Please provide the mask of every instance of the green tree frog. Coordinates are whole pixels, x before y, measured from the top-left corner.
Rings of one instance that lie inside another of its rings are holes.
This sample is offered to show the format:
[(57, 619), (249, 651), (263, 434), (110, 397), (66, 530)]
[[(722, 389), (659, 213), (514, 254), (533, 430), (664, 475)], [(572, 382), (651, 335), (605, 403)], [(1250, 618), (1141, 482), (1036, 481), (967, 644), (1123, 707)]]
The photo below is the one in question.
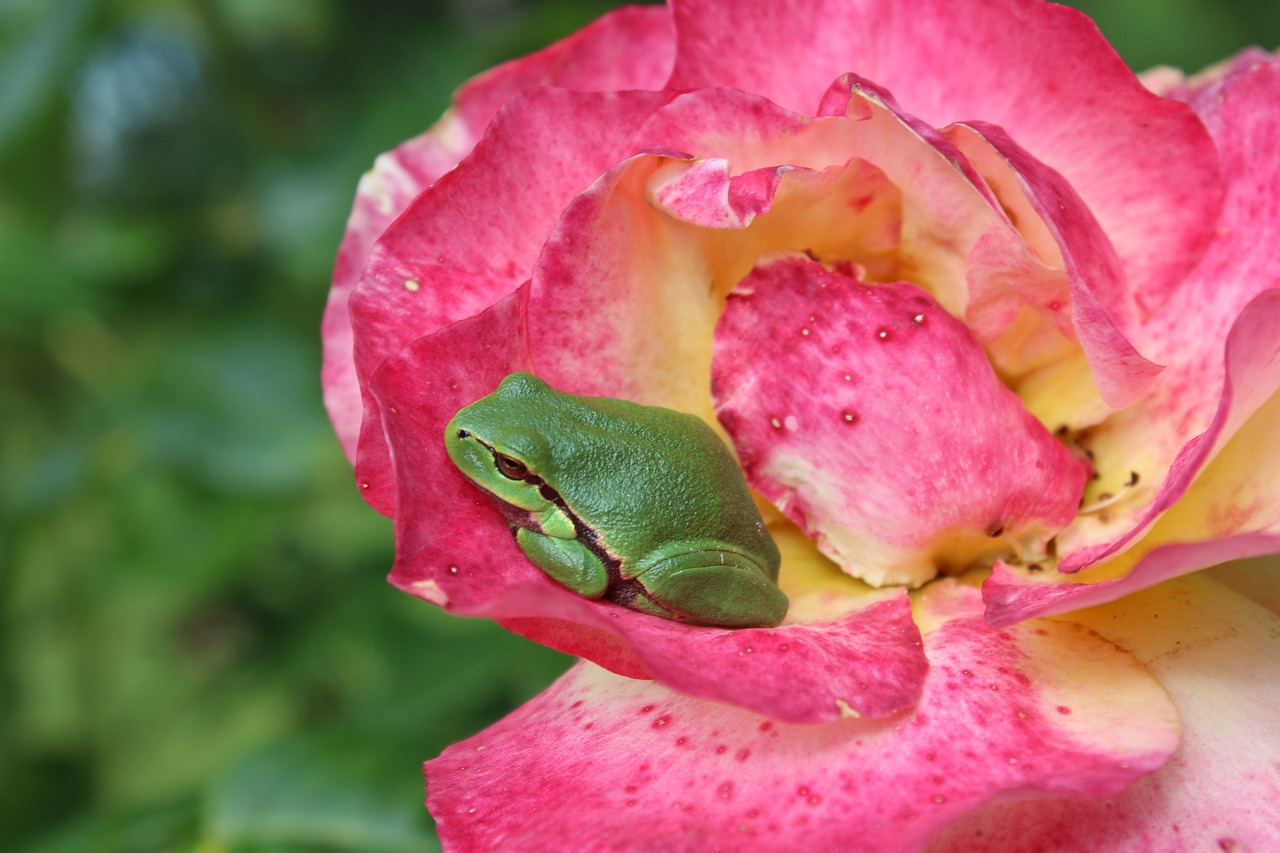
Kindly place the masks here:
[(497, 503), (525, 555), (555, 581), (583, 596), (606, 599), (636, 610), (683, 622), (724, 627), (774, 626), (785, 617), (789, 601), (776, 585), (780, 558), (734, 458), (716, 434), (696, 416), (620, 400), (562, 393), (528, 372), (507, 375), (495, 392), (460, 410), (447, 425), (444, 438), (448, 454), (460, 471)]

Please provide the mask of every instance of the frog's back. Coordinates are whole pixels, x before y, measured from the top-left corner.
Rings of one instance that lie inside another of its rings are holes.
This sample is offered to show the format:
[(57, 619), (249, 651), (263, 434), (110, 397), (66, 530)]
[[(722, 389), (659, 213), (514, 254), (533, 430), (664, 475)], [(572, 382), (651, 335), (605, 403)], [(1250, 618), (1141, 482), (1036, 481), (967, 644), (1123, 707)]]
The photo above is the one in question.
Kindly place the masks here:
[(568, 438), (555, 444), (556, 468), (574, 471), (575, 493), (563, 495), (571, 510), (595, 520), (611, 541), (625, 540), (626, 553), (641, 554), (675, 540), (719, 540), (753, 554), (776, 554), (734, 457), (710, 427), (693, 415), (611, 399), (563, 395), (567, 400), (558, 415), (574, 423), (560, 433)]

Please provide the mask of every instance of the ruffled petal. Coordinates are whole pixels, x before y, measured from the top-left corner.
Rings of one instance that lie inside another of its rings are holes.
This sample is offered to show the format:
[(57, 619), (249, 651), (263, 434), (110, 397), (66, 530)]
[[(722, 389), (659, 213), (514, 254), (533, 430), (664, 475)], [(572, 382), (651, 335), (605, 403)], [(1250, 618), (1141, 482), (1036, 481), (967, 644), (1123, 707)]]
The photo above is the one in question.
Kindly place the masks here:
[[(1066, 272), (1046, 266), (1007, 218), (981, 178), (943, 136), (898, 111), (887, 94), (864, 81), (845, 77), (829, 90), (822, 118), (806, 119), (744, 92), (721, 90), (687, 93), (654, 112), (635, 139), (650, 154), (622, 163), (572, 202), (548, 241), (534, 275), (532, 334), (539, 368), (554, 383), (582, 392), (620, 396), (708, 415), (709, 333), (728, 293), (763, 255), (780, 250), (804, 251), (823, 260), (858, 264), (872, 281), (909, 280), (926, 288), (952, 315), (967, 316), (973, 306), (982, 306), (978, 337), (1006, 373), (1081, 352), (1070, 318), (1071, 299)], [(1030, 337), (1048, 340), (1030, 366), (1004, 354), (1024, 349)], [(1118, 355), (1103, 370), (1123, 361)], [(1110, 352), (1107, 343), (1091, 348)]]
[(1015, 395), (1002, 385), (968, 330), (918, 287), (903, 283), (868, 286), (853, 276), (796, 256), (760, 265), (734, 291), (717, 327), (713, 387), (718, 418), (733, 438), (751, 485), (818, 540), (819, 548), (851, 574), (875, 584), (922, 584), (942, 569), (958, 569), (1009, 550), (1011, 543), (1038, 559), (1048, 540), (1074, 517), (1088, 470), (1025, 411)]
[(1093, 850), (1133, 853), (1155, 850), (1271, 850), (1280, 837), (1280, 750), (1275, 712), (1280, 705), (1280, 618), (1202, 578), (1183, 578), (1130, 596), (1107, 606), (1072, 614), (1071, 618), (1131, 652), (1171, 694), (1183, 724), (1182, 742), (1168, 763), (1117, 796), (1093, 803), (1065, 799), (994, 805), (975, 814), (943, 833), (929, 849), (938, 853), (999, 850), (1017, 853)]
[[(847, 720), (820, 726), (796, 726), (579, 665), (536, 699), (479, 735), (449, 748), (426, 766), (429, 805), (445, 846), (458, 851), (513, 849), (536, 851), (574, 849), (587, 837), (595, 849), (914, 850), (940, 828), (995, 798), (1058, 795), (1095, 798), (1109, 796), (1162, 765), (1178, 743), (1178, 722), (1166, 693), (1128, 654), (1073, 623), (1040, 622), (1001, 632), (984, 626), (975, 590), (950, 584), (934, 586), (919, 604), (932, 669), (918, 706), (885, 721)], [(1082, 642), (1092, 650), (1088, 657), (1077, 654)]]
[(498, 66), (466, 83), (454, 97), (451, 109), (429, 130), (377, 158), (372, 169), (362, 177), (338, 253), (322, 326), (324, 353), (322, 377), (326, 406), (341, 444), (349, 459), (354, 463), (363, 407), (353, 357), (353, 336), (347, 305), (377, 239), (417, 194), (455, 166), (472, 149), (495, 114), (514, 96), (533, 86), (551, 86), (584, 91), (649, 90), (661, 88), (669, 74), (674, 55), (674, 33), (669, 11), (664, 7), (627, 7), (610, 13), (543, 50)]
[(1265, 63), (1240, 70), (1203, 91), (1198, 102), (1221, 145), (1231, 185), (1219, 238), (1183, 288), (1148, 325), (1148, 338), (1170, 365), (1148, 396), (1085, 437), (1100, 475), (1086, 493), (1086, 509), (1097, 506), (1065, 531), (1059, 539), (1063, 572), (1084, 572), (1067, 585), (1064, 578), (1000, 571), (992, 577), (988, 591), (993, 619), (1001, 622), (1103, 601), (1211, 563), (1273, 549), (1271, 536), (1280, 531), (1280, 487), (1272, 473), (1280, 468), (1275, 438), (1280, 432), (1280, 346), (1274, 332), (1280, 322), (1280, 142), (1280, 63)]
[(678, 53), (670, 86), (685, 89), (727, 85), (764, 94), (785, 107), (803, 112), (811, 111), (830, 80), (850, 71), (890, 89), (905, 109), (936, 127), (977, 119), (999, 126), (1035, 157), (1063, 175), (1096, 216), (1122, 260), (1130, 289), (1144, 310), (1154, 310), (1167, 299), (1209, 242), (1222, 196), (1213, 144), (1192, 112), (1182, 104), (1158, 98), (1141, 85), (1086, 16), (1073, 9), (1029, 0), (925, 0), (906, 4), (892, 0), (804, 2), (781, 0), (739, 0), (729, 17), (715, 0), (674, 0)]
[[(1280, 326), (1280, 289), (1265, 293), (1247, 308), (1234, 329), (1227, 347), (1228, 381), (1217, 417), (1205, 438), (1188, 446), (1169, 478), (1176, 484), (1180, 478), (1186, 491), (1175, 492), (1176, 500), (1137, 544), (1083, 577), (1105, 573), (1111, 577), (1085, 582), (1065, 582), (1050, 575), (1040, 582), (1000, 566), (984, 586), (993, 623), (1004, 624), (1034, 615), (1060, 612), (1109, 601), (1166, 580), (1219, 562), (1280, 551), (1280, 487), (1275, 474), (1280, 467), (1280, 341), (1274, 333)], [(1220, 449), (1214, 447), (1214, 436), (1231, 436)]]
[[(1065, 268), (1069, 282), (1071, 325), (1083, 351), (1100, 398), (1111, 410), (1128, 407), (1145, 392), (1162, 369), (1139, 354), (1130, 339), (1137, 330), (1136, 312), (1120, 264), (1111, 243), (1086, 205), (1062, 176), (1037, 161), (1000, 128), (983, 122), (949, 126), (943, 134), (964, 153), (998, 194), (1002, 205), (1049, 264)], [(1060, 406), (1060, 393), (1037, 394), (1027, 387), (1046, 384), (1018, 379), (1037, 366), (1058, 377), (1062, 360), (1050, 361), (1050, 352), (1037, 358), (1047, 336), (1024, 318), (1021, 323), (1002, 321), (1015, 331), (1004, 333), (1018, 341), (1026, 351), (1016, 360), (1006, 355), (997, 364), (1013, 376), (1021, 397), (1031, 396), (1032, 409), (1043, 421), (1076, 427), (1102, 419), (1106, 407), (1077, 405), (1074, 412)], [(983, 315), (1009, 311), (998, 297), (970, 307), (967, 319), (978, 329), (988, 324)], [(1050, 311), (1063, 309), (1062, 300), (1035, 307)]]

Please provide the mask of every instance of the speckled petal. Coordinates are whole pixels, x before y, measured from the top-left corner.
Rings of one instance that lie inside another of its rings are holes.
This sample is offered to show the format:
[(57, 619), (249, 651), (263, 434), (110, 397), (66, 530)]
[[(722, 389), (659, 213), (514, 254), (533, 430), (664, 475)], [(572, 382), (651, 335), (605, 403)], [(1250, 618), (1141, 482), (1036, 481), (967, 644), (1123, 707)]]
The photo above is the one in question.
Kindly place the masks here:
[[(1064, 533), (1060, 544), (1066, 570), (1074, 571), (1111, 556), (1136, 539), (1185, 490), (1200, 469), (1270, 392), (1255, 390), (1241, 398), (1238, 373), (1234, 395), (1227, 386), (1228, 342), (1246, 307), (1280, 282), (1280, 61), (1243, 68), (1200, 92), (1195, 101), (1219, 143), (1230, 188), (1216, 240), (1200, 265), (1189, 272), (1184, 288), (1144, 327), (1142, 347), (1168, 367), (1140, 404), (1118, 414), (1087, 438), (1102, 477), (1092, 485), (1085, 503), (1097, 504), (1104, 493), (1122, 498), (1104, 513), (1090, 514)], [(1255, 347), (1266, 348), (1268, 319), (1255, 320)], [(1268, 357), (1260, 351), (1247, 358), (1256, 368), (1239, 365), (1238, 371), (1260, 370)], [(1142, 478), (1136, 489), (1122, 487), (1135, 470)], [(1251, 310), (1268, 310), (1259, 302)], [(1227, 406), (1235, 412), (1225, 421)], [(1249, 382), (1267, 382), (1262, 376)]]
[[(1280, 551), (1280, 441), (1280, 337), (1280, 289), (1265, 292), (1244, 310), (1227, 343), (1227, 382), (1217, 416), (1202, 440), (1189, 445), (1169, 478), (1184, 485), (1165, 506), (1157, 503), (1152, 512), (1164, 512), (1136, 544), (1091, 571), (1086, 570), (1069, 582), (1058, 576), (1031, 577), (1000, 566), (983, 587), (993, 622), (1001, 625), (1043, 613), (1059, 613), (1108, 601), (1166, 580), (1219, 562)], [(1222, 446), (1214, 447), (1215, 436)]]
[(1182, 578), (1127, 597), (1110, 605), (1073, 614), (1070, 618), (1133, 653), (1171, 694), (1183, 724), (1182, 743), (1166, 765), (1113, 798), (1092, 802), (1065, 799), (995, 805), (959, 822), (930, 845), (930, 853), (978, 853), (997, 849), (1009, 853), (1072, 853), (1083, 850), (1134, 853), (1181, 850), (1272, 851), (1280, 841), (1280, 740), (1277, 736), (1276, 708), (1280, 708), (1280, 617), (1205, 579)]
[(353, 358), (353, 337), (347, 304), (376, 240), (413, 197), (453, 167), (474, 147), (492, 118), (509, 99), (535, 85), (590, 91), (662, 88), (674, 57), (674, 34), (668, 10), (662, 7), (627, 7), (608, 14), (574, 34), (534, 54), (499, 65), (465, 84), (454, 97), (452, 107), (432, 128), (379, 157), (371, 170), (362, 177), (337, 257), (323, 323), (324, 363), (322, 378), (326, 407), (348, 459), (354, 462), (363, 406)]
[(937, 127), (978, 119), (1000, 126), (1032, 155), (1063, 175), (1096, 216), (1121, 257), (1131, 290), (1145, 311), (1157, 308), (1172, 292), (1209, 242), (1222, 193), (1213, 145), (1194, 115), (1182, 104), (1158, 98), (1142, 86), (1086, 16), (1074, 9), (1028, 0), (737, 0), (730, 16), (716, 0), (674, 0), (678, 50), (671, 87), (733, 86), (766, 95), (789, 109), (811, 112), (830, 81), (851, 71), (892, 91), (904, 109)]
[(1003, 632), (984, 625), (975, 590), (944, 583), (931, 589), (919, 605), (931, 667), (923, 697), (913, 709), (884, 721), (846, 720), (819, 726), (797, 726), (579, 665), (537, 698), (495, 725), (426, 763), (428, 803), (446, 848), (459, 852), (499, 849), (554, 851), (577, 848), (587, 838), (595, 850), (777, 850), (908, 851), (920, 849), (932, 833), (996, 798), (1054, 795), (1093, 798), (1109, 796), (1162, 765), (1178, 743), (1178, 720), (1166, 694), (1132, 658), (1086, 629), (1068, 623), (1036, 622)]
[[(855, 75), (845, 74), (827, 90), (819, 110), (822, 116), (886, 112), (908, 137), (896, 141), (899, 154), (872, 158), (875, 163), (903, 161), (915, 170), (889, 170), (907, 198), (907, 210), (924, 207), (928, 215), (905, 215), (899, 269), (902, 275), (932, 291), (947, 308), (964, 319), (1006, 381), (1022, 394), (1022, 384), (1063, 363), (1083, 358), (1089, 365), (1091, 402), (1084, 414), (1098, 419), (1111, 410), (1130, 405), (1161, 370), (1141, 355), (1129, 339), (1138, 323), (1132, 295), (1127, 291), (1119, 258), (1091, 212), (1063, 177), (1028, 153), (997, 126), (978, 121), (948, 126), (941, 133), (905, 111), (885, 88)], [(944, 201), (945, 187), (959, 177), (968, 189), (966, 202)], [(938, 272), (956, 264), (954, 255), (963, 257), (963, 278), (950, 281)], [(980, 198), (993, 209), (983, 210), (972, 203)], [(941, 170), (928, 155), (947, 163)]]
[[(784, 110), (754, 95), (729, 89), (684, 93), (654, 113), (636, 135), (643, 154), (621, 164), (573, 200), (548, 240), (533, 276), (532, 337), (539, 369), (555, 383), (582, 393), (613, 395), (709, 415), (710, 332), (728, 291), (766, 254), (785, 249), (861, 266), (873, 281), (910, 280), (928, 290), (951, 314), (968, 317), (972, 305), (983, 306), (978, 338), (1006, 374), (1081, 352), (1071, 321), (1071, 296), (1066, 272), (1043, 262), (1007, 218), (983, 181), (957, 149), (935, 131), (899, 112), (888, 95), (865, 81), (845, 77), (830, 88), (822, 116), (813, 120)], [(1030, 365), (1018, 351), (1033, 337), (1042, 342)], [(1095, 343), (1106, 336), (1093, 328), (1085, 334)], [(1091, 347), (1104, 353), (1111, 343)]]
[(736, 288), (717, 327), (713, 373), (717, 415), (733, 439), (751, 485), (816, 538), (820, 549), (853, 575), (874, 584), (899, 583), (917, 585), (932, 578), (940, 567), (954, 569), (1021, 546), (1035, 560), (1053, 535), (1074, 517), (1087, 471), (1001, 384), (970, 332), (921, 289), (906, 283), (865, 285), (849, 270), (832, 270), (802, 257), (788, 256), (761, 265)]
[(1002, 621), (1099, 602), (1219, 560), (1259, 553), (1280, 529), (1280, 486), (1271, 472), (1277, 469), (1275, 436), (1280, 428), (1280, 346), (1274, 333), (1280, 322), (1280, 116), (1280, 63), (1268, 62), (1240, 68), (1199, 92), (1194, 100), (1220, 144), (1230, 188), (1218, 239), (1184, 286), (1143, 330), (1156, 356), (1170, 365), (1145, 398), (1092, 431), (1086, 438), (1100, 476), (1085, 492), (1086, 513), (1059, 537), (1062, 570), (1078, 574), (1066, 588), (1055, 588), (1068, 579), (998, 571), (988, 583), (993, 618)]

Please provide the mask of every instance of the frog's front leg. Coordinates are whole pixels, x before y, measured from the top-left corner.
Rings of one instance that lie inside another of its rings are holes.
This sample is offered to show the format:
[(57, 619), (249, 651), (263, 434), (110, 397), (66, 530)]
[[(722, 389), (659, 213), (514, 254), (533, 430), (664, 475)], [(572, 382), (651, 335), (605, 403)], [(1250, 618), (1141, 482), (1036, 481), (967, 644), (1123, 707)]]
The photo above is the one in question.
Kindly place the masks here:
[(591, 598), (599, 598), (604, 594), (609, 580), (606, 568), (597, 556), (575, 539), (563, 539), (535, 532), (526, 528), (516, 528), (516, 541), (524, 553), (550, 577), (576, 593)]
[(758, 563), (745, 555), (716, 543), (682, 543), (685, 550), (665, 555), (645, 561), (633, 579), (643, 590), (632, 606), (636, 609), (697, 624), (725, 627), (768, 627), (778, 625), (786, 614), (790, 602)]

